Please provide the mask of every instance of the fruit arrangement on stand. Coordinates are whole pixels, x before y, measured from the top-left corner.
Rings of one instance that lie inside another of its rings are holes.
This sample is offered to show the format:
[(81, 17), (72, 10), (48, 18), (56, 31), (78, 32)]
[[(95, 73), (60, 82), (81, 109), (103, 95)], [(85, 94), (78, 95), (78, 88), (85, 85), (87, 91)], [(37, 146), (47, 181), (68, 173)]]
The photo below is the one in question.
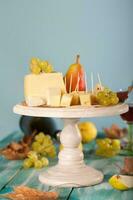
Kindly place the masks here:
[(30, 67), (31, 73), (25, 76), (24, 85), (25, 101), (27, 106), (41, 106), (60, 107), (83, 106), (91, 107), (92, 106), (109, 106), (118, 104), (119, 100), (117, 93), (113, 92), (111, 89), (107, 88), (102, 85), (101, 80), (98, 73), (98, 82), (94, 87), (93, 82), (93, 75), (91, 72), (91, 88), (89, 91), (87, 81), (88, 78), (84, 69), (80, 62), (80, 55), (77, 55), (75, 63), (70, 65), (65, 75), (59, 72), (54, 72), (52, 65), (48, 61), (42, 60), (38, 58), (32, 58), (30, 63)]

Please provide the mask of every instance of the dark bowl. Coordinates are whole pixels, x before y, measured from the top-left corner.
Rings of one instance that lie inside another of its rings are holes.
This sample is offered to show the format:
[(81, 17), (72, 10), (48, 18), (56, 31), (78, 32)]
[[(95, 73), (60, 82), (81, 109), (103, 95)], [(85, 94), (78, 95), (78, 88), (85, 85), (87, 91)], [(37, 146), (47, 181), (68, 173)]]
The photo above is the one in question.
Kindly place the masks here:
[(128, 97), (128, 91), (121, 91), (117, 92), (117, 97), (118, 97), (120, 102), (124, 102)]

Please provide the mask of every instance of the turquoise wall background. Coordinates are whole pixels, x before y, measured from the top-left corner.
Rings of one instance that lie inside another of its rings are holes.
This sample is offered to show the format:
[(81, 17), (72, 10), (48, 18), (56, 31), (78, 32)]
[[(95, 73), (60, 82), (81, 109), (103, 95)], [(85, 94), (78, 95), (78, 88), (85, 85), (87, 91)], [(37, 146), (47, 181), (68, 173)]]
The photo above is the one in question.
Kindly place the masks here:
[[(74, 60), (75, 56), (78, 52), (81, 56), (81, 61), (86, 70), (88, 78), (88, 86), (90, 86), (90, 72), (93, 71), (95, 75), (99, 72), (103, 83), (114, 90), (121, 88), (126, 88), (131, 82), (133, 78), (133, 0), (51, 0), (0, 0), (0, 139), (14, 130), (18, 129), (18, 116), (12, 112), (13, 105), (23, 100), (23, 76), (29, 72), (28, 64), (31, 57), (39, 57), (43, 59), (48, 59), (54, 66), (55, 70), (65, 73), (68, 67)], [(103, 127), (110, 125), (114, 122), (118, 122), (122, 127), (124, 124), (119, 117), (115, 117), (111, 118), (105, 118), (91, 119), (96, 123), (99, 130)], [(59, 119), (57, 124), (60, 125)]]

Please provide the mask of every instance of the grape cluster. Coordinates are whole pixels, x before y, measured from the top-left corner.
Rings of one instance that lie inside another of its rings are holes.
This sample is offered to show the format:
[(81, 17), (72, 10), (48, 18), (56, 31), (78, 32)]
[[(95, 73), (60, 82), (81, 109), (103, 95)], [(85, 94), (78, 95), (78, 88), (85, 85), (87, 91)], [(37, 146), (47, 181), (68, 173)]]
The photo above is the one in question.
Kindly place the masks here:
[(116, 139), (104, 138), (106, 139), (97, 139), (96, 141), (98, 148), (96, 150), (96, 155), (106, 157), (112, 157), (118, 154), (120, 150), (120, 140)]
[(49, 163), (49, 161), (47, 157), (54, 158), (56, 155), (56, 150), (51, 138), (49, 135), (46, 135), (42, 132), (41, 132), (35, 136), (35, 139), (31, 146), (31, 150), (28, 154), (27, 158), (25, 159), (23, 164), (24, 168), (31, 168), (29, 167), (41, 168), (48, 165)]
[(97, 94), (97, 100), (99, 104), (104, 106), (115, 105), (119, 102), (119, 98), (118, 98), (116, 93), (107, 88), (106, 87), (103, 91), (99, 91)]
[(48, 62), (48, 61), (41, 60), (38, 58), (32, 58), (30, 64), (30, 68), (32, 73), (35, 74), (40, 74), (42, 72), (49, 73), (53, 72), (53, 68), (51, 64), (49, 63)]

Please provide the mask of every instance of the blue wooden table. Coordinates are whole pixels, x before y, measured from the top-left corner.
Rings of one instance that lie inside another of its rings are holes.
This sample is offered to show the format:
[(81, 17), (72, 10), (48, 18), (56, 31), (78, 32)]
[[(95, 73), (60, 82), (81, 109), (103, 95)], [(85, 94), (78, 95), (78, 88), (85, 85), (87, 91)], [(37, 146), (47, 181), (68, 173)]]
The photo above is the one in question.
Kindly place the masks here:
[[(4, 158), (5, 157), (0, 156), (0, 194), (4, 194), (12, 191), (14, 186), (23, 185), (24, 185), (42, 190), (48, 191), (51, 190), (55, 191), (54, 190), (59, 192), (59, 199), (62, 200), (118, 200), (133, 200), (133, 190), (123, 191), (118, 191), (114, 189), (108, 184), (108, 180), (113, 174), (118, 173), (118, 169), (116, 168), (114, 164), (116, 163), (121, 166), (122, 166), (124, 157), (120, 156), (117, 156), (113, 158), (108, 158), (108, 159), (96, 157), (92, 150), (95, 146), (95, 142), (91, 143), (84, 146), (84, 148), (85, 162), (91, 166), (92, 166), (102, 171), (104, 175), (104, 179), (102, 183), (94, 186), (89, 187), (75, 188), (60, 188), (52, 187), (45, 185), (41, 184), (38, 179), (38, 175), (47, 168), (44, 168), (39, 170), (33, 169), (23, 169), (22, 164), (23, 161), (9, 161)], [(0, 142), (0, 148), (4, 147), (5, 146), (9, 143), (14, 140), (19, 140), (24, 135), (20, 132), (13, 132), (13, 133), (8, 136), (8, 137), (1, 141)], [(50, 166), (55, 165), (57, 162), (57, 157), (56, 159), (50, 160)], [(7, 199), (1, 198), (0, 199), (6, 200)]]

